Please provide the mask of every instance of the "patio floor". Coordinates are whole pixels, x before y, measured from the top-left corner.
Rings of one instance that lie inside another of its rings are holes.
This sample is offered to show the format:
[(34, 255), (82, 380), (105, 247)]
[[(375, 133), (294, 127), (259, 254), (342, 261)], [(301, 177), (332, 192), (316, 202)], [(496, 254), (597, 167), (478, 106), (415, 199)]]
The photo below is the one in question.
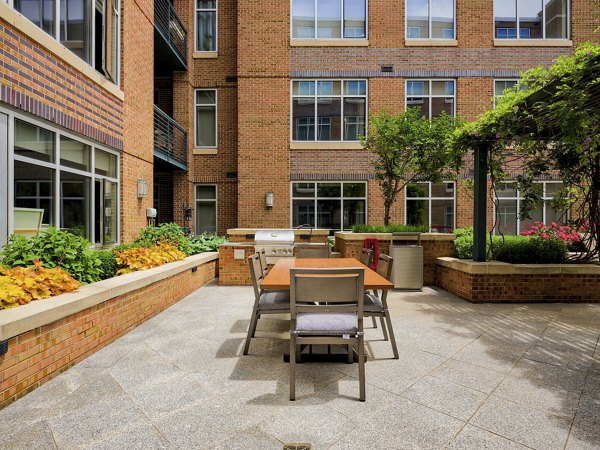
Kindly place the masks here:
[(367, 329), (367, 402), (358, 402), (358, 365), (305, 363), (298, 366), (297, 402), (288, 401), (288, 367), (281, 358), (288, 347), (286, 322), (275, 318), (261, 319), (248, 356), (240, 356), (253, 300), (251, 287), (221, 287), (211, 283), (0, 412), (0, 448), (128, 448), (282, 449), (283, 443), (311, 443), (314, 449), (439, 448), (502, 448), (575, 449), (600, 448), (600, 304), (472, 305), (440, 290), (426, 288), (422, 293), (391, 293), (389, 300), (401, 359), (393, 361), (390, 344), (382, 340), (381, 329)]

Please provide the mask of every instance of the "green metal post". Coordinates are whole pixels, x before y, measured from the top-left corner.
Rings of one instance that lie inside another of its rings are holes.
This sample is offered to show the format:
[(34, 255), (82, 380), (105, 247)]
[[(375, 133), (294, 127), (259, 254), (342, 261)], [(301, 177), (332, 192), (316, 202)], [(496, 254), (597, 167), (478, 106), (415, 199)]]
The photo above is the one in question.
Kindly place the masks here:
[(488, 151), (487, 147), (482, 146), (475, 151), (474, 164), (474, 206), (473, 237), (474, 241), (473, 252), (473, 260), (482, 262), (486, 261), (487, 211), (487, 207), (486, 203), (487, 197), (487, 159)]

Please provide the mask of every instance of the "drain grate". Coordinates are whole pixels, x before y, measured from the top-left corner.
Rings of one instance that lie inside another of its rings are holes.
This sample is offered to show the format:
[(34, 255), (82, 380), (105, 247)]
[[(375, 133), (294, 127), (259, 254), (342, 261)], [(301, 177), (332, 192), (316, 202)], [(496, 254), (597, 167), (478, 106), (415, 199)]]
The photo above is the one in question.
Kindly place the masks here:
[(283, 446), (283, 450), (312, 450), (312, 445), (307, 443), (288, 443), (290, 444), (286, 444)]

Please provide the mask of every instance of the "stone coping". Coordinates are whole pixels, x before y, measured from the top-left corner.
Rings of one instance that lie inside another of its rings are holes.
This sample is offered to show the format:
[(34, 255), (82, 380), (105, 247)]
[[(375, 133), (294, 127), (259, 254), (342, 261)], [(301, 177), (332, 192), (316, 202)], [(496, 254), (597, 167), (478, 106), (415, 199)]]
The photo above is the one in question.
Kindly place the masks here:
[(593, 264), (513, 264), (496, 261), (480, 262), (476, 262), (472, 260), (463, 260), (451, 257), (440, 257), (436, 259), (436, 264), (470, 274), (511, 275), (588, 275), (586, 274), (600, 275), (600, 266)]
[(252, 242), (229, 242), (221, 244), (220, 243), (219, 247), (254, 247), (254, 243)]
[[(312, 230), (312, 235), (329, 235), (331, 230), (329, 229), (312, 229), (314, 230), (306, 229), (293, 229), (295, 235), (310, 235)], [(233, 229), (227, 229), (227, 235), (240, 235), (255, 234), (259, 228), (237, 228)], [(278, 228), (262, 228), (260, 229), (279, 230), (288, 230), (290, 229)]]
[[(359, 233), (347, 232), (336, 232), (335, 237), (345, 240), (356, 241), (361, 241), (367, 238), (376, 238), (382, 241), (388, 241), (392, 240), (392, 233)], [(424, 233), (420, 235), (421, 241), (455, 241), (455, 235), (448, 233)], [(414, 236), (407, 235), (400, 238), (397, 240), (410, 241), (417, 241), (419, 237), (412, 235)]]
[(0, 341), (2, 341), (56, 321), (119, 296), (126, 294), (185, 271), (218, 259), (218, 252), (207, 252), (188, 257), (183, 260), (146, 270), (123, 275), (80, 287), (77, 291), (63, 294), (44, 300), (37, 300), (19, 307), (0, 311)]

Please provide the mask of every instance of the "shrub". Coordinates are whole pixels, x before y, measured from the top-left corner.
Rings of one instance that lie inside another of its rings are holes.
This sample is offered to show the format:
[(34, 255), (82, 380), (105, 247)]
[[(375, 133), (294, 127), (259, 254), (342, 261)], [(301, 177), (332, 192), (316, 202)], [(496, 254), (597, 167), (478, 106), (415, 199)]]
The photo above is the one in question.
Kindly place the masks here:
[(425, 226), (406, 225), (400, 224), (390, 224), (386, 226), (384, 225), (377, 226), (375, 225), (357, 224), (352, 227), (352, 232), (357, 233), (385, 233), (408, 232), (418, 232), (425, 233), (429, 231), (429, 227)]
[(195, 254), (205, 252), (211, 252), (218, 251), (219, 245), (228, 242), (227, 238), (215, 235), (207, 234), (202, 234), (190, 238), (191, 254)]
[(464, 228), (458, 228), (454, 230), (454, 235), (455, 233), (456, 238), (467, 237), (473, 237), (473, 227), (466, 227)]
[(564, 241), (567, 245), (570, 251), (581, 252), (587, 251), (585, 245), (581, 240), (580, 233), (586, 233), (586, 229), (582, 226), (577, 229), (567, 225), (558, 226), (554, 221), (550, 225), (546, 225), (542, 222), (534, 222), (528, 230), (524, 230), (519, 234), (526, 236), (537, 236), (544, 239), (558, 239)]
[(121, 251), (115, 251), (117, 267), (117, 275), (124, 274), (156, 267), (164, 264), (184, 259), (187, 255), (172, 245), (163, 243), (159, 245), (155, 245), (151, 247), (143, 247), (131, 248)]
[(143, 228), (140, 232), (138, 237), (135, 242), (136, 246), (147, 247), (151, 247), (157, 245), (165, 244), (173, 246), (188, 256), (194, 253), (189, 239), (185, 236), (181, 227), (175, 223), (166, 223), (156, 227), (150, 226)]
[(2, 251), (2, 265), (8, 268), (17, 267), (27, 267), (33, 265), (35, 260), (41, 261), (46, 268), (52, 268), (59, 267), (69, 274), (76, 280), (82, 284), (92, 283), (101, 279), (101, 261), (91, 248), (92, 244), (84, 238), (68, 232), (61, 231), (55, 228), (50, 228), (29, 239), (22, 236), (11, 236), (8, 243)]
[(563, 241), (559, 239), (548, 239), (537, 237), (511, 236), (505, 238), (504, 242), (494, 240), (493, 249), (494, 258), (499, 261), (516, 264), (543, 264), (562, 263), (566, 262), (568, 254), (567, 244)]
[(101, 263), (101, 278), (102, 280), (111, 278), (115, 276), (117, 272), (117, 267), (116, 256), (113, 250), (100, 250), (96, 252), (96, 256), (100, 259)]
[(34, 267), (16, 267), (9, 269), (0, 269), (0, 310), (14, 307), (28, 303), (33, 300), (45, 299), (49, 297), (76, 290), (81, 284), (59, 267), (49, 269), (43, 268), (42, 264), (36, 260)]

